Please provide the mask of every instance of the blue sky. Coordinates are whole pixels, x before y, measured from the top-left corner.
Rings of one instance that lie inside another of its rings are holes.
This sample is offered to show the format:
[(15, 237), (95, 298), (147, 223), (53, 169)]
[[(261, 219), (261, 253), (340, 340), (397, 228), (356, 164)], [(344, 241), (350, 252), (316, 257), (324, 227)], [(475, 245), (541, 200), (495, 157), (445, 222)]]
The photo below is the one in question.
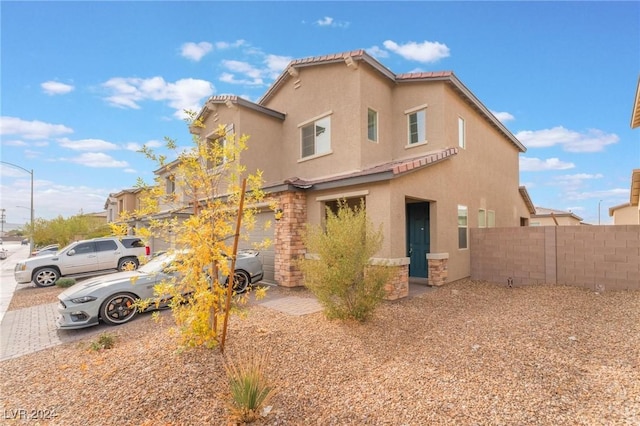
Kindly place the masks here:
[[(109, 193), (134, 186), (138, 176), (151, 183), (155, 165), (136, 152), (142, 145), (161, 146), (164, 136), (176, 139), (180, 145), (190, 146), (191, 138), (182, 119), (182, 109), (199, 109), (210, 95), (235, 94), (256, 102), (290, 60), (363, 48), (394, 73), (450, 70), (529, 148), (521, 157), (520, 183), (527, 187), (535, 206), (572, 211), (589, 223), (598, 224), (598, 207), (601, 203), (601, 223), (610, 223), (608, 208), (629, 201), (631, 170), (640, 167), (640, 129), (630, 129), (631, 110), (640, 71), (640, 2), (10, 2), (0, 2), (1, 23), (1, 160), (34, 171), (34, 215), (45, 219), (101, 211)], [(17, 168), (0, 163), (1, 201), (8, 224), (29, 222), (30, 174)]]

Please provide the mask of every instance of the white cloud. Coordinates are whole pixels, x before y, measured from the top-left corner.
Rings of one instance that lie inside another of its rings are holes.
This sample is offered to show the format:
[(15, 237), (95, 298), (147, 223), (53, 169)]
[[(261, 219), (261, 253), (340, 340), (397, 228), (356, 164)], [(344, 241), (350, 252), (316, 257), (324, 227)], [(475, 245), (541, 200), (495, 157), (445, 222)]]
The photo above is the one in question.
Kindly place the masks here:
[(0, 135), (18, 135), (23, 138), (28, 139), (47, 139), (59, 135), (73, 133), (72, 129), (63, 125), (46, 123), (38, 120), (30, 121), (23, 120), (19, 118), (3, 116), (4, 117), (0, 117)]
[[(109, 193), (115, 191), (114, 189), (96, 188), (81, 185), (75, 186), (58, 184), (44, 179), (37, 179), (37, 173), (34, 182), (34, 199), (38, 200), (35, 206), (35, 215), (39, 218), (52, 219), (59, 216), (68, 217), (79, 214), (81, 212), (90, 213), (103, 211), (105, 202)], [(12, 223), (26, 223), (29, 219), (29, 209), (14, 208), (19, 205), (26, 206), (25, 200), (29, 200), (31, 187), (28, 175), (26, 179), (18, 179), (12, 182), (10, 192), (3, 185), (2, 190), (3, 202), (7, 207), (7, 222)], [(82, 197), (77, 196), (82, 193)]]
[(501, 112), (491, 111), (494, 116), (500, 121), (504, 123), (505, 122), (511, 121), (515, 119), (515, 117), (511, 114), (507, 112)]
[(84, 139), (73, 141), (67, 138), (63, 138), (58, 140), (59, 145), (64, 148), (80, 151), (112, 150), (119, 149), (117, 145), (103, 140), (97, 139)]
[[(143, 146), (144, 145), (136, 142), (132, 142), (125, 144), (125, 146), (124, 146), (126, 150), (136, 152), (142, 149)], [(161, 141), (155, 140), (151, 140), (144, 143), (148, 148), (156, 148), (160, 147), (164, 145)]]
[(75, 89), (74, 86), (54, 81), (48, 81), (41, 84), (41, 86), (44, 92), (49, 95), (56, 95), (65, 94), (69, 93)]
[(551, 158), (544, 160), (538, 158), (520, 157), (520, 171), (537, 171), (560, 170), (564, 170), (574, 168), (576, 164), (561, 161), (557, 158)]
[(221, 50), (240, 47), (246, 44), (245, 40), (241, 39), (239, 39), (234, 42), (230, 43), (229, 42), (221, 41), (215, 43), (215, 47), (219, 50)]
[(348, 23), (350, 22), (339, 21), (335, 21), (333, 17), (326, 16), (321, 19), (315, 21), (316, 26), (327, 27), (348, 28), (350, 24)]
[(402, 45), (390, 40), (386, 40), (383, 44), (385, 48), (399, 55), (408, 60), (412, 60), (425, 63), (435, 62), (439, 60), (450, 56), (450, 50), (446, 45), (438, 42), (433, 42), (425, 41), (421, 43), (411, 42)]
[(577, 173), (579, 174), (563, 175), (554, 177), (552, 183), (555, 185), (561, 186), (568, 190), (575, 190), (585, 185), (586, 180), (587, 181), (604, 178), (602, 174), (595, 174)]
[(24, 147), (29, 145), (25, 142), (21, 140), (8, 140), (1, 142), (6, 146), (17, 146)]
[[(274, 79), (280, 74), (291, 61), (291, 57), (274, 55), (265, 55), (263, 62), (267, 68), (258, 68), (248, 62), (232, 60), (226, 60), (222, 61), (222, 65), (230, 72), (223, 72), (220, 77), (220, 81), (231, 84), (239, 84), (257, 86), (265, 85), (265, 78)], [(242, 77), (237, 76), (237, 74), (242, 75)]]
[(199, 43), (190, 42), (184, 43), (181, 47), (181, 55), (186, 58), (196, 62), (200, 61), (203, 57), (213, 49), (213, 45), (208, 42), (201, 42)]
[(628, 198), (629, 194), (629, 189), (617, 188), (612, 189), (596, 191), (582, 192), (568, 192), (565, 196), (566, 199), (575, 201), (577, 200), (600, 199), (616, 199), (622, 197)]
[(242, 61), (230, 60), (223, 60), (222, 65), (229, 70), (236, 73), (240, 73), (248, 76), (254, 79), (260, 78), (262, 71), (247, 62)]
[(385, 50), (377, 46), (373, 46), (364, 50), (372, 56), (376, 58), (387, 58), (390, 54)]
[(614, 134), (607, 134), (600, 130), (596, 129), (590, 129), (584, 133), (569, 130), (561, 126), (535, 131), (520, 131), (515, 135), (523, 144), (529, 148), (542, 148), (560, 145), (564, 151), (577, 153), (584, 152), (599, 152), (604, 150), (607, 145), (613, 144), (619, 142), (619, 137)]
[(292, 58), (288, 56), (282, 56), (270, 54), (266, 58), (264, 62), (266, 64), (268, 71), (267, 71), (270, 77), (275, 79), (288, 65), (292, 60)]
[(190, 78), (178, 80), (173, 83), (167, 82), (161, 77), (154, 77), (146, 79), (117, 77), (107, 81), (102, 85), (113, 94), (106, 98), (107, 102), (116, 107), (125, 108), (140, 109), (140, 102), (148, 100), (165, 102), (177, 111), (173, 114), (178, 118), (184, 118), (183, 109), (198, 111), (200, 107), (200, 101), (212, 95), (214, 91), (213, 85), (208, 81)]
[(333, 20), (333, 18), (329, 17), (323, 17), (325, 18), (316, 21), (316, 24), (320, 26), (329, 26), (332, 24)]
[(63, 160), (93, 168), (120, 168), (127, 167), (130, 165), (125, 161), (119, 161), (108, 155), (103, 153), (84, 153), (79, 156), (71, 158), (65, 158), (61, 160)]
[(220, 77), (220, 81), (230, 84), (241, 85), (247, 85), (258, 86), (263, 84), (263, 79), (237, 79), (234, 74), (223, 72)]

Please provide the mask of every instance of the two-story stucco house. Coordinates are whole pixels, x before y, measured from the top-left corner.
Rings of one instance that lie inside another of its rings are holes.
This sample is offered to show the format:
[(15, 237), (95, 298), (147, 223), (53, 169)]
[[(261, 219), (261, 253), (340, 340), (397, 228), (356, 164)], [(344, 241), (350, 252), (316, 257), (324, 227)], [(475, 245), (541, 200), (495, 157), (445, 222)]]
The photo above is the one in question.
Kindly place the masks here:
[[(301, 286), (304, 280), (293, 262), (306, 253), (301, 238), (306, 224), (319, 225), (323, 223), (327, 206), (333, 209), (340, 198), (356, 203), (363, 199), (372, 223), (382, 225), (385, 243), (376, 257), (397, 270), (393, 282), (388, 285), (389, 298), (403, 297), (407, 294), (409, 278), (422, 279), (436, 285), (466, 277), (470, 275), (469, 228), (524, 226), (534, 211), (525, 189), (519, 187), (519, 154), (526, 149), (452, 72), (428, 72), (395, 74), (363, 50), (294, 60), (256, 103), (236, 96), (213, 96), (198, 113), (206, 128), (192, 128), (192, 132), (203, 138), (215, 138), (214, 130), (221, 124), (232, 126), (237, 135), (249, 134), (248, 148), (240, 159), (250, 171), (263, 170), (266, 190), (276, 199), (283, 214), (273, 230), (272, 265), (266, 260), (267, 277), (282, 286)], [(273, 212), (265, 211), (263, 217), (273, 219)]]
[(116, 223), (120, 222), (125, 214), (130, 213), (139, 208), (139, 201), (141, 189), (137, 188), (131, 188), (129, 189), (124, 189), (116, 193), (111, 193), (106, 201), (104, 206), (106, 213), (107, 222), (112, 222)]

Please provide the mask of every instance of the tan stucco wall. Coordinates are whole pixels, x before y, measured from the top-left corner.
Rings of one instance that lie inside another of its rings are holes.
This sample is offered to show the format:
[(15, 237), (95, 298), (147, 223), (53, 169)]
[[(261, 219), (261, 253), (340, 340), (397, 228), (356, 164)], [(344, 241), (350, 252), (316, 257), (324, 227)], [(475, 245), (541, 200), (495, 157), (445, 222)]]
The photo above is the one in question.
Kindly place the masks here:
[[(468, 206), (470, 229), (478, 226), (478, 208), (495, 211), (495, 227), (519, 226), (521, 217), (530, 217), (519, 191), (518, 148), (443, 82), (391, 84), (389, 80), (363, 63), (355, 70), (342, 63), (298, 68), (298, 76), (287, 79), (264, 106), (287, 115), (284, 121), (262, 116), (243, 107), (229, 109), (220, 105), (217, 117), (220, 122), (236, 124), (236, 131), (250, 135), (249, 150), (241, 156), (249, 171), (260, 169), (265, 171), (265, 183), (292, 177), (314, 179), (361, 170), (390, 161), (413, 157), (444, 148), (458, 146), (458, 117), (464, 118), (466, 127), (466, 146), (456, 155), (437, 164), (386, 182), (322, 191), (306, 191), (308, 223), (320, 224), (324, 214), (323, 203), (316, 198), (366, 190), (367, 209), (374, 224), (382, 223), (385, 240), (379, 256), (385, 258), (406, 258), (406, 199), (431, 202), (430, 219), (431, 253), (449, 253), (449, 281), (470, 275), (469, 249), (458, 250), (457, 205)], [(300, 161), (300, 124), (327, 114), (331, 114), (331, 154)], [(427, 143), (407, 148), (407, 117), (404, 111), (427, 104)], [(367, 140), (367, 110), (369, 106), (378, 112), (379, 142), (373, 143)]]
[(640, 206), (627, 206), (615, 209), (613, 213), (613, 225), (627, 225), (640, 224)]

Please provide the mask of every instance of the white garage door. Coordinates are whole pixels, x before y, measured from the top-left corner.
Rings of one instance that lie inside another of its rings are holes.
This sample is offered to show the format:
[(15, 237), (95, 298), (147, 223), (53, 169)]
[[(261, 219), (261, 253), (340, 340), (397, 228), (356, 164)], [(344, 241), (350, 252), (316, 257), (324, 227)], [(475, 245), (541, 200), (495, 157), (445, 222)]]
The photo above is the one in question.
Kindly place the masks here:
[[(275, 227), (274, 214), (272, 210), (267, 210), (256, 215), (256, 225), (249, 235), (249, 241), (243, 240), (239, 241), (239, 249), (248, 249), (253, 248), (253, 243), (260, 243), (267, 238), (271, 241), (271, 245), (269, 247), (260, 249), (259, 257), (261, 258), (263, 264), (264, 274), (263, 280), (271, 283), (275, 283), (274, 275), (275, 241)], [(264, 229), (266, 224), (269, 220), (272, 224), (268, 229)]]

